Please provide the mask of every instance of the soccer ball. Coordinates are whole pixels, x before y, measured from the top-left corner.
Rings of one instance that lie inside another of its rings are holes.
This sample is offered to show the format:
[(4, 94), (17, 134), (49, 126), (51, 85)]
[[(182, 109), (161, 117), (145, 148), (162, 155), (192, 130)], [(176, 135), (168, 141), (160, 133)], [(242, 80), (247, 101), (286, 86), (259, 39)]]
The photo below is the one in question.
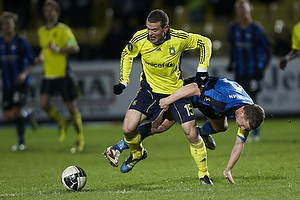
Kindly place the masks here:
[(82, 189), (85, 185), (87, 180), (87, 176), (84, 170), (81, 168), (77, 166), (69, 166), (62, 172), (61, 181), (64, 187), (69, 190), (78, 191)]

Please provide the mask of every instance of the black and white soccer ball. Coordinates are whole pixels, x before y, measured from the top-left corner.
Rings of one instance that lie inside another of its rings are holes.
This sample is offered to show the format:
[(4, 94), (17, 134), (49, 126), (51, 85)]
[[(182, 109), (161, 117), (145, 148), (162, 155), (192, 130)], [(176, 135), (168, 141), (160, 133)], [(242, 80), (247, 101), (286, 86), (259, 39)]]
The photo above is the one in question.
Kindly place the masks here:
[(69, 166), (62, 172), (61, 181), (64, 187), (69, 190), (78, 191), (82, 189), (85, 185), (87, 180), (87, 176), (84, 170), (81, 168), (77, 166)]

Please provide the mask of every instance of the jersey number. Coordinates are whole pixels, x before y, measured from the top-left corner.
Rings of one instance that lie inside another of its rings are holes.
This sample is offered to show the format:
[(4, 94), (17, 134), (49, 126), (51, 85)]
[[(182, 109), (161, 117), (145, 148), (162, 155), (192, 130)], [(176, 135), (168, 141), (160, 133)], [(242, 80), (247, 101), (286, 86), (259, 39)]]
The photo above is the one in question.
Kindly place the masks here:
[(192, 116), (196, 114), (195, 113), (192, 105), (191, 104), (187, 104), (183, 107), (186, 109), (188, 116)]

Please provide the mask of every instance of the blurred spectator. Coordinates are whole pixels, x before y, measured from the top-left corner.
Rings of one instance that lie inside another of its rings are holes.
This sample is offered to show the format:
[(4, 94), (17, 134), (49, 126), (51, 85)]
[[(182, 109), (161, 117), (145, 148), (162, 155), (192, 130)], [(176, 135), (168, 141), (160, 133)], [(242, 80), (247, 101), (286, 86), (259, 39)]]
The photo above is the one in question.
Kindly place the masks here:
[(124, 23), (123, 20), (119, 19), (114, 19), (112, 27), (109, 33), (103, 43), (101, 47), (101, 48), (100, 52), (103, 59), (119, 59), (122, 51), (125, 46), (130, 39), (132, 35), (132, 32), (130, 28), (127, 23)]
[(282, 30), (279, 32), (275, 32), (274, 35), (274, 46), (273, 48), (275, 57), (276, 56), (281, 57), (287, 54), (291, 49), (291, 33), (289, 29), (285, 27), (282, 27)]
[(10, 11), (17, 14), (19, 17), (19, 22), (20, 30), (25, 30), (28, 26), (28, 21), (30, 17), (30, 0), (3, 0), (3, 10), (6, 11)]
[(147, 16), (150, 11), (151, 5), (151, 0), (112, 0), (112, 7), (114, 11), (114, 15), (115, 19), (119, 20), (123, 20), (123, 23), (127, 23), (127, 24), (131, 22), (131, 20), (137, 20), (136, 23), (136, 27), (132, 27), (134, 30), (144, 28), (146, 23), (145, 20)]
[(114, 18), (111, 30), (101, 47), (101, 53), (104, 59), (120, 59), (120, 54), (127, 43), (136, 29), (141, 29), (145, 27), (146, 23), (145, 19), (147, 18), (147, 14), (149, 13), (151, 1), (149, 0), (112, 0), (112, 7), (114, 11)]
[(204, 6), (205, 6), (207, 1), (205, 0), (187, 0), (186, 6), (189, 11), (189, 22), (192, 24), (199, 24), (204, 22), (205, 13), (204, 10), (205, 9)]
[(78, 0), (74, 1), (71, 2), (73, 2), (72, 7), (72, 14), (71, 16), (72, 22), (71, 22), (73, 26), (78, 27), (89, 27), (92, 25), (91, 22), (91, 12), (92, 4), (91, 0)]
[(225, 0), (227, 1), (221, 0), (208, 0), (209, 2), (212, 6), (214, 11), (214, 15), (218, 20), (225, 19), (231, 19), (234, 12), (234, 6), (233, 6), (236, 0)]

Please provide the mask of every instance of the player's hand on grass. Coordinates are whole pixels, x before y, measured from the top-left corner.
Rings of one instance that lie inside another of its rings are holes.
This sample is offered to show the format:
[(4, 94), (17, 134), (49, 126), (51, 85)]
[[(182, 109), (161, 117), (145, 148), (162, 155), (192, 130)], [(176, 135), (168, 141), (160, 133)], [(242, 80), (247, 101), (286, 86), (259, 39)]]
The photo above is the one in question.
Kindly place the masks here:
[(118, 95), (121, 94), (126, 87), (124, 84), (120, 83), (119, 83), (115, 85), (114, 88), (114, 94)]
[(231, 174), (231, 170), (224, 170), (223, 174), (225, 179), (228, 179), (229, 182), (233, 184), (235, 184), (234, 180), (233, 179)]

